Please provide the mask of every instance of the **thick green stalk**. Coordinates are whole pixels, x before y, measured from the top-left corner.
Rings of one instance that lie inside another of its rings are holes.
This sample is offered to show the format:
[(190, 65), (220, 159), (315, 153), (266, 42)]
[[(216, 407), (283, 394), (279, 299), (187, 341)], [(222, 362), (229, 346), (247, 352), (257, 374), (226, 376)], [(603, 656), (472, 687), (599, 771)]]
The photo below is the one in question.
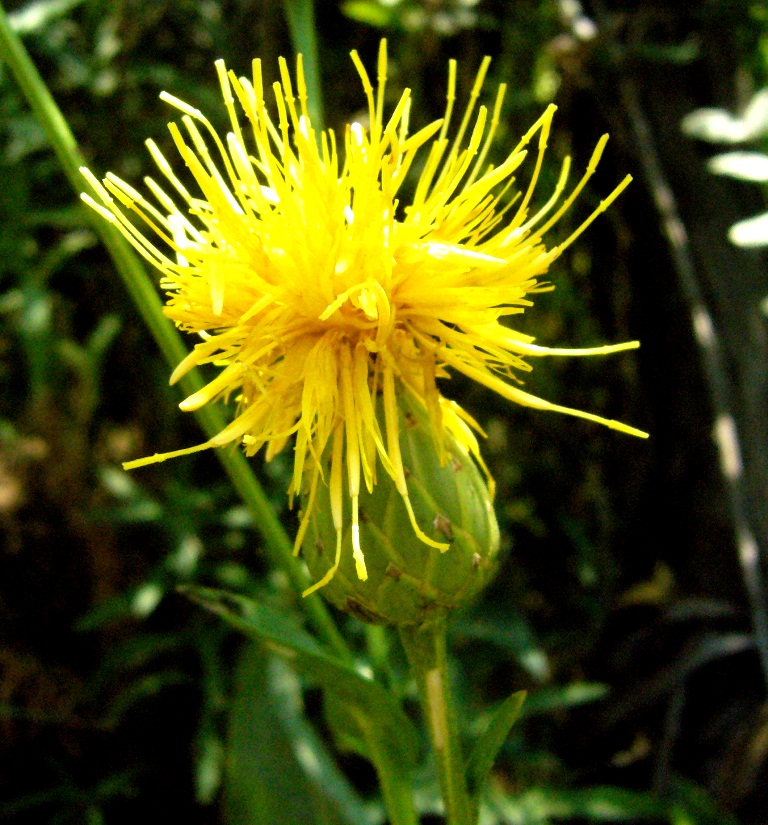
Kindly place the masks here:
[[(22, 89), (34, 113), (43, 127), (74, 190), (79, 193), (86, 183), (78, 169), (85, 164), (72, 132), (20, 40), (11, 27), (5, 12), (0, 3), (0, 58), (5, 61)], [(137, 256), (122, 235), (113, 227), (94, 213), (92, 225), (106, 246), (133, 301), (169, 365), (174, 368), (188, 353), (173, 324), (163, 315), (162, 304), (155, 287)], [(256, 527), (262, 535), (271, 562), (285, 571), (296, 590), (301, 593), (308, 585), (308, 577), (292, 553), (292, 545), (256, 478), (242, 454), (236, 450), (218, 449), (217, 454), (236, 489), (251, 511)], [(325, 604), (319, 596), (314, 594), (301, 602), (318, 635), (336, 652), (345, 658), (349, 657), (348, 649)], [(207, 406), (194, 413), (206, 435), (209, 439), (224, 428), (225, 421), (219, 409)], [(187, 396), (204, 386), (198, 373), (192, 372), (178, 383)]]
[(467, 787), (465, 764), (462, 756), (458, 723), (450, 688), (446, 644), (446, 622), (442, 620), (422, 626), (405, 626), (400, 628), (400, 635), (410, 666), (417, 680), (419, 695), (425, 722), (428, 728), (441, 787), (448, 825), (474, 825), (475, 816)]

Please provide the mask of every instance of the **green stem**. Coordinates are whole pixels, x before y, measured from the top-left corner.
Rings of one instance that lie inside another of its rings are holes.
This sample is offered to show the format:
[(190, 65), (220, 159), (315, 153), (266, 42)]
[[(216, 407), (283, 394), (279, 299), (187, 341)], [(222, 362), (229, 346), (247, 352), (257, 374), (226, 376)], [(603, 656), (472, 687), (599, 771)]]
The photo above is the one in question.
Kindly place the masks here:
[(410, 665), (417, 680), (420, 701), (432, 745), (444, 802), (447, 825), (474, 825), (475, 817), (467, 787), (465, 767), (461, 751), (458, 723), (450, 688), (446, 644), (446, 622), (442, 620), (422, 626), (408, 626), (400, 628), (400, 636)]
[[(81, 192), (85, 182), (79, 170), (85, 163), (71, 130), (16, 33), (12, 30), (5, 12), (0, 3), (0, 56), (8, 65), (47, 136), (75, 192)], [(187, 350), (174, 326), (163, 314), (163, 306), (155, 287), (132, 248), (116, 229), (94, 213), (93, 226), (107, 248), (132, 299), (169, 365), (174, 368), (187, 354)], [(227, 449), (217, 449), (217, 454), (236, 489), (250, 509), (256, 526), (263, 538), (270, 561), (285, 571), (295, 589), (300, 593), (309, 585), (308, 576), (292, 553), (292, 544), (275, 514), (261, 486), (241, 453)], [(346, 660), (350, 657), (349, 650), (321, 597), (315, 593), (301, 602), (316, 631), (329, 647)], [(225, 421), (219, 409), (208, 405), (194, 413), (206, 435), (210, 438), (225, 428)], [(183, 392), (188, 395), (200, 389), (204, 384), (199, 373), (191, 373), (179, 382)]]

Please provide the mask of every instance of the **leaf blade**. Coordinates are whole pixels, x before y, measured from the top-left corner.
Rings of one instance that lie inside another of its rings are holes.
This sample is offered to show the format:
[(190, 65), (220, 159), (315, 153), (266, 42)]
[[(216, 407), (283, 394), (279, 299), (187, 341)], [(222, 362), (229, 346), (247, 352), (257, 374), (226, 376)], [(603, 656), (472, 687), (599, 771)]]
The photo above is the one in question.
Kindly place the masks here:
[(467, 766), (467, 774), (471, 793), (477, 794), (487, 780), (497, 756), (513, 725), (520, 717), (526, 696), (526, 691), (520, 691), (511, 695), (497, 708), (483, 733), (475, 741)]
[(410, 771), (415, 767), (418, 756), (419, 738), (413, 724), (393, 696), (380, 684), (356, 671), (352, 665), (339, 659), (325, 649), (306, 631), (287, 617), (272, 608), (242, 596), (208, 588), (189, 586), (181, 590), (199, 604), (219, 616), (230, 625), (256, 640), (291, 663), (300, 674), (332, 692), (360, 711), (395, 749), (394, 757), (404, 770)]

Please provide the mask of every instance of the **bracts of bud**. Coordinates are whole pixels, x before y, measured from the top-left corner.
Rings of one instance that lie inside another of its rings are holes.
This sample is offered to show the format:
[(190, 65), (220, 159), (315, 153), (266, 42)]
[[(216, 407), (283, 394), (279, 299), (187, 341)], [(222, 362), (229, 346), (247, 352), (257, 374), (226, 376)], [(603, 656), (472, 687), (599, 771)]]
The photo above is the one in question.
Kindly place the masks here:
[[(408, 489), (417, 523), (429, 538), (449, 546), (444, 552), (426, 544), (414, 532), (404, 502), (393, 480), (381, 471), (372, 492), (362, 491), (359, 504), (360, 535), (368, 576), (364, 581), (358, 578), (353, 557), (351, 524), (343, 531), (340, 567), (321, 591), (332, 604), (366, 622), (399, 626), (420, 625), (445, 618), (451, 610), (470, 603), (494, 575), (499, 545), (499, 532), (487, 483), (468, 451), (447, 432), (443, 464), (439, 459), (426, 411), (405, 393), (398, 394), (402, 461), (406, 469)], [(334, 563), (336, 540), (328, 486), (320, 484), (301, 550), (314, 580), (323, 578)]]

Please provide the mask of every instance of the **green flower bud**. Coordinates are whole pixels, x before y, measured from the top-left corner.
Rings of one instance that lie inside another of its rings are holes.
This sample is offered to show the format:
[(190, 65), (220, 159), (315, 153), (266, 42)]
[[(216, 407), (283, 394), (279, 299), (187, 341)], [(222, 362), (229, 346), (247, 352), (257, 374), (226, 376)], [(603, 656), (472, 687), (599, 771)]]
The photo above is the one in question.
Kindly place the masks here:
[[(369, 577), (364, 581), (358, 578), (352, 550), (352, 525), (346, 518), (339, 569), (320, 591), (337, 607), (371, 624), (390, 623), (398, 626), (420, 624), (444, 617), (450, 610), (469, 603), (490, 580), (495, 572), (499, 543), (499, 531), (486, 482), (467, 450), (446, 431), (447, 461), (441, 466), (426, 412), (403, 393), (398, 395), (401, 452), (411, 501), (418, 524), (430, 539), (450, 545), (445, 553), (424, 543), (414, 532), (405, 505), (392, 479), (382, 470), (371, 494), (364, 490), (360, 494), (360, 541)], [(302, 545), (303, 555), (315, 581), (319, 581), (334, 564), (336, 533), (332, 518), (329, 487), (321, 482)], [(326, 479), (330, 461), (326, 456)], [(347, 501), (346, 470), (344, 497)]]

